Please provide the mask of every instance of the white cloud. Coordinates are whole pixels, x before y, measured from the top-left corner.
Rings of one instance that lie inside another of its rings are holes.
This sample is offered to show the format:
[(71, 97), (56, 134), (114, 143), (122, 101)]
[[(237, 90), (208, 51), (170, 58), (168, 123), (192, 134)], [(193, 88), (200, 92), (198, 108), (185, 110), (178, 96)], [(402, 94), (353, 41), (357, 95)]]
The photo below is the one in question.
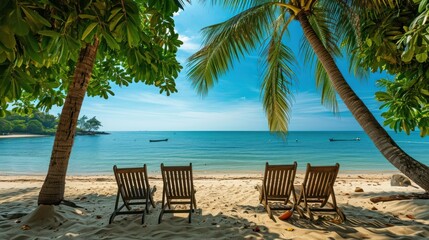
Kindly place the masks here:
[(173, 12), (173, 16), (179, 16), (182, 12), (184, 10), (179, 9), (179, 11), (174, 13)]
[(121, 101), (137, 103), (144, 104), (152, 107), (155, 106), (160, 107), (158, 106), (163, 106), (176, 108), (180, 108), (185, 106), (188, 104), (187, 101), (181, 100), (176, 97), (178, 95), (165, 96), (167, 95), (165, 95), (146, 92), (145, 93), (137, 94), (129, 94), (125, 96), (117, 96), (116, 98)]
[(191, 37), (184, 35), (179, 35), (179, 41), (180, 39), (183, 43), (183, 45), (181, 45), (180, 50), (182, 50), (186, 52), (193, 53), (197, 51), (200, 47), (200, 43), (198, 42), (197, 41), (195, 37)]
[(166, 99), (153, 94), (146, 97), (136, 95), (124, 97), (120, 97), (121, 104), (117, 106), (103, 106), (95, 108), (93, 104), (88, 104), (83, 111), (88, 115), (96, 115), (103, 125), (103, 129), (107, 131), (118, 130), (126, 131), (146, 130), (266, 130), (266, 121), (259, 102), (255, 101), (229, 101), (197, 100), (197, 98), (187, 100), (170, 98)]

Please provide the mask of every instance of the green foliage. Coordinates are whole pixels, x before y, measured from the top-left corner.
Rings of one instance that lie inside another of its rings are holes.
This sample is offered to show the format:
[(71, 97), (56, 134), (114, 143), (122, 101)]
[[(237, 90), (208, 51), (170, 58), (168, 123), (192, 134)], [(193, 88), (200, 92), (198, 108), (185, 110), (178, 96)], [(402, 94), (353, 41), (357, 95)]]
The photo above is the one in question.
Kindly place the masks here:
[(429, 80), (429, 62), (427, 58), (429, 51), (429, 23), (427, 19), (429, 15), (429, 2), (424, 0), (402, 1), (397, 5), (385, 8), (376, 14), (369, 12), (362, 24), (362, 39), (364, 43), (357, 51), (357, 55), (360, 60), (360, 65), (373, 71), (386, 71), (395, 76), (393, 81), (383, 79), (378, 81), (378, 85), (385, 89), (376, 93), (376, 99), (382, 102), (381, 109), (386, 110), (382, 115), (385, 119), (384, 124), (397, 131), (403, 131), (408, 134), (418, 128), (422, 137), (429, 134)]
[(30, 113), (33, 108), (47, 110), (55, 105), (62, 106), (73, 73), (80, 49), (97, 38), (100, 40), (96, 63), (87, 93), (90, 96), (99, 96), (105, 98), (114, 95), (110, 85), (127, 86), (133, 82), (141, 82), (158, 87), (161, 93), (169, 94), (177, 92), (174, 80), (182, 68), (175, 58), (177, 50), (181, 43), (174, 28), (173, 13), (178, 11), (178, 6), (183, 6), (183, 1), (173, 0), (158, 1), (154, 0), (136, 1), (129, 0), (61, 1), (49, 1), (11, 0), (2, 2), (0, 9), (0, 116), (4, 116), (6, 109), (25, 114)]
[(27, 131), (27, 127), (25, 123), (19, 123), (17, 124), (13, 123), (13, 132), (20, 133), (26, 133)]
[(31, 133), (43, 133), (43, 126), (41, 122), (37, 120), (33, 119), (35, 120), (30, 120), (27, 125), (27, 131)]
[(79, 129), (83, 130), (86, 128), (85, 124), (86, 126), (86, 122), (88, 119), (89, 118), (85, 115), (84, 115), (79, 119), (78, 120), (78, 128), (81, 128)]
[(83, 115), (78, 121), (78, 131), (85, 131), (89, 132), (96, 131), (102, 126), (101, 122), (98, 120), (97, 120), (95, 116), (93, 118), (89, 119), (88, 118), (86, 115)]
[(11, 132), (13, 128), (11, 123), (8, 121), (4, 119), (0, 119), (0, 134), (3, 134)]
[(31, 115), (22, 115), (14, 113), (8, 115), (4, 118), (0, 119), (0, 121), (6, 122), (11, 125), (11, 130), (7, 132), (22, 133), (26, 133), (47, 134), (52, 135), (56, 129), (58, 119), (54, 116), (46, 113), (36, 111)]
[(97, 130), (102, 126), (100, 121), (97, 120), (95, 116), (94, 117), (88, 120), (87, 123), (87, 127), (88, 131), (92, 131)]

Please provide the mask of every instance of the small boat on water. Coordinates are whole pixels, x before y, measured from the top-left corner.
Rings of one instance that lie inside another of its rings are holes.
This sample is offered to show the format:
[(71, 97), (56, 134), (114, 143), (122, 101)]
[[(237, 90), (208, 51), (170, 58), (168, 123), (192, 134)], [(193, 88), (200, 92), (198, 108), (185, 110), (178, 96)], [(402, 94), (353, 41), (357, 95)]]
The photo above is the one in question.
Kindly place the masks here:
[(164, 139), (157, 139), (149, 140), (149, 142), (161, 142), (168, 141), (168, 138)]
[(329, 138), (329, 141), (333, 142), (336, 141), (360, 141), (360, 139), (358, 136), (357, 138), (349, 139), (339, 139)]

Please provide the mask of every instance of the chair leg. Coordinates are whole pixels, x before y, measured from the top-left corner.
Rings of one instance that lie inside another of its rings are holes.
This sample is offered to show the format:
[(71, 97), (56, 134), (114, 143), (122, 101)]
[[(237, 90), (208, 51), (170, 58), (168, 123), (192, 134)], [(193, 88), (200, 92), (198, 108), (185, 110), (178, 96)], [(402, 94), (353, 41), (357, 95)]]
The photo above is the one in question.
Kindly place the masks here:
[(146, 213), (149, 213), (149, 201), (150, 193), (150, 189), (148, 189), (146, 194), (145, 205), (145, 209)]
[(314, 218), (312, 213), (309, 207), (307, 205), (307, 214), (308, 214), (311, 221), (314, 221)]
[(337, 206), (336, 211), (342, 222), (345, 222), (346, 220), (346, 218), (344, 214), (341, 209), (340, 210)]
[(341, 209), (337, 206), (337, 202), (336, 201), (334, 190), (332, 188), (331, 195), (333, 208), (334, 208), (340, 218), (342, 222), (345, 222), (346, 220), (346, 218), (344, 214)]
[(165, 207), (166, 206), (165, 203), (165, 192), (163, 192), (162, 203), (161, 210), (159, 215), (158, 224), (160, 224), (162, 220), (162, 217), (164, 213)]
[(115, 217), (118, 210), (119, 198), (120, 193), (119, 188), (118, 190), (115, 203), (114, 211), (111, 215), (110, 220), (109, 218), (109, 223), (110, 225), (113, 221)]
[(144, 224), (145, 220), (145, 212), (143, 211), (141, 223)]
[(266, 200), (263, 201), (264, 207), (266, 210), (268, 214), (270, 219), (273, 219), (273, 214), (271, 209), (269, 205), (269, 202)]
[(191, 223), (191, 218), (193, 210), (194, 212), (193, 207), (193, 202), (191, 199), (190, 208), (188, 219), (188, 222)]
[[(296, 200), (295, 198), (295, 204), (294, 202), (295, 208), (300, 216), (300, 217), (305, 219), (306, 218), (303, 212), (302, 206), (300, 204), (302, 200), (302, 194), (299, 194), (298, 198)], [(296, 194), (295, 197), (296, 198)]]
[(305, 192), (303, 197), (304, 201), (304, 207), (307, 212), (308, 215), (311, 221), (315, 220), (314, 219), (312, 213), (308, 204), (307, 199), (305, 195)]
[(116, 215), (116, 211), (112, 213), (109, 220), (109, 224), (111, 224), (113, 221)]
[(159, 215), (158, 224), (160, 224), (161, 223), (165, 208), (165, 206), (162, 206), (161, 211)]

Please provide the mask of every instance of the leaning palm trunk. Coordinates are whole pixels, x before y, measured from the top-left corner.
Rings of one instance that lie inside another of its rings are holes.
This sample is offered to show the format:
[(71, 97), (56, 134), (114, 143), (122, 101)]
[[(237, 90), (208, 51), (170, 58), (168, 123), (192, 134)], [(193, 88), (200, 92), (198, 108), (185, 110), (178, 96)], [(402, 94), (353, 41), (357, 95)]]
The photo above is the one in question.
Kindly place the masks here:
[(64, 197), (65, 184), (65, 180), (69, 159), (73, 144), (75, 135), (78, 117), (90, 79), (96, 56), (98, 45), (98, 39), (96, 39), (93, 45), (87, 44), (86, 47), (81, 49), (74, 74), (73, 80), (70, 84), (65, 103), (63, 107), (56, 134), (49, 166), (48, 172), (43, 185), (39, 194), (38, 204), (45, 204), (49, 205), (56, 204), (60, 204)]
[(300, 23), (304, 31), (304, 35), (308, 40), (326, 71), (336, 91), (355, 118), (385, 158), (403, 173), (426, 191), (429, 192), (429, 167), (415, 160), (401, 149), (378, 122), (369, 110), (347, 83), (332, 57), (318, 37), (309, 22), (306, 13), (302, 11), (296, 17)]

